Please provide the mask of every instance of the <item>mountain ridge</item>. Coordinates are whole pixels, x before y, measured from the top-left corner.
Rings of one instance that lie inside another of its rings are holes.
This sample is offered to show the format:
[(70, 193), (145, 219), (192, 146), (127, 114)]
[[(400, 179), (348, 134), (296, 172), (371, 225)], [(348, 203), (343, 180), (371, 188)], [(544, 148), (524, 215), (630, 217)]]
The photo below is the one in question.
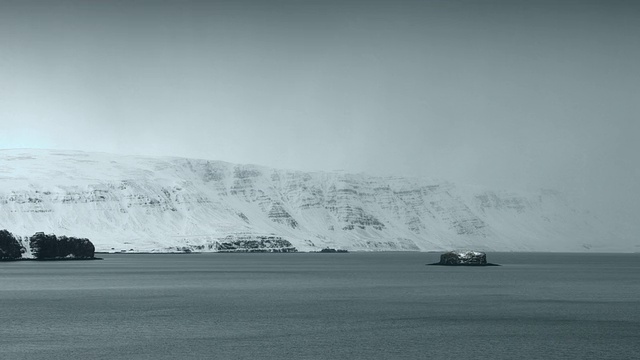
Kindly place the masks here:
[(22, 236), (39, 231), (90, 238), (98, 250), (167, 251), (178, 248), (214, 250), (220, 242), (261, 237), (281, 237), (301, 251), (313, 251), (328, 247), (359, 251), (438, 251), (456, 248), (470, 248), (493, 251), (617, 251), (603, 239), (611, 236), (596, 218), (575, 209), (561, 193), (549, 190), (527, 193), (505, 192), (460, 185), (445, 181), (394, 176), (384, 177), (342, 172), (309, 172), (275, 169), (263, 166), (234, 164), (217, 160), (121, 155), (65, 150), (10, 149), (0, 151), (0, 227)]

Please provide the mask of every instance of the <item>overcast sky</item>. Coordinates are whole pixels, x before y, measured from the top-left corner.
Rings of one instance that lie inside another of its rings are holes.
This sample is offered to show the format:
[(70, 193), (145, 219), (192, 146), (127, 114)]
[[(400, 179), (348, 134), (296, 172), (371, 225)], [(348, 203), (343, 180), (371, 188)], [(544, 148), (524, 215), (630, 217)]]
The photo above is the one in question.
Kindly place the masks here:
[(333, 170), (441, 178), (477, 185), (514, 189), (552, 187), (579, 195), (591, 205), (633, 210), (631, 220), (640, 217), (640, 69), (640, 1), (453, 1), (355, 1), (274, 1), (268, 0), (234, 1), (10, 1), (0, 0), (0, 148), (53, 148), (133, 154), (195, 157), (302, 170)]

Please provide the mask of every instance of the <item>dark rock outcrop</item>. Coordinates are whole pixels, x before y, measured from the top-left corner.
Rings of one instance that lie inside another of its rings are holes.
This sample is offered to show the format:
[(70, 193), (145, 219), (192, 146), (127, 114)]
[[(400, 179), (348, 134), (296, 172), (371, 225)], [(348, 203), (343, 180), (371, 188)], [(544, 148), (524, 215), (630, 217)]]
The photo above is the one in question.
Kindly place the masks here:
[(441, 255), (439, 263), (429, 264), (432, 265), (461, 266), (496, 266), (496, 264), (488, 263), (486, 259), (486, 255), (484, 252), (470, 251), (451, 251)]
[(216, 243), (216, 251), (224, 253), (235, 252), (280, 252), (285, 253), (298, 251), (290, 242), (280, 237), (270, 236), (269, 237), (263, 236), (258, 236), (257, 238), (247, 237), (249, 238), (235, 239), (234, 237), (230, 237), (225, 241)]
[(328, 248), (324, 248), (318, 252), (323, 253), (346, 253), (349, 251), (344, 249), (338, 249), (332, 248), (326, 247)]

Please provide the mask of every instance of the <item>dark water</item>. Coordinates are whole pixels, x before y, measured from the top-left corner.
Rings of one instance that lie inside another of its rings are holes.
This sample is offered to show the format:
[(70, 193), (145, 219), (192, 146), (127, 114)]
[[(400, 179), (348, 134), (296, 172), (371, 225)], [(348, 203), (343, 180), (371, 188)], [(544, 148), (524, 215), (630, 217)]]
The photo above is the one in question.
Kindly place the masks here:
[(402, 253), (352, 253), (348, 254), (202, 254), (180, 255), (105, 255), (103, 261), (0, 263), (0, 359), (421, 359), (425, 358), (584, 359), (640, 359), (640, 254), (488, 254), (489, 260), (505, 266), (478, 268), (424, 266), (437, 260), (438, 254)]

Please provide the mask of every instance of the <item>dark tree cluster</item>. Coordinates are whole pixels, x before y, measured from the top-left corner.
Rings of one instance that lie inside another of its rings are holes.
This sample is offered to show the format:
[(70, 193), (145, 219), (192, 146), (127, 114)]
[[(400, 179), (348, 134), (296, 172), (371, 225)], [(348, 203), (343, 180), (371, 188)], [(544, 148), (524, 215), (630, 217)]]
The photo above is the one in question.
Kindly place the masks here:
[(10, 232), (6, 230), (0, 230), (0, 260), (11, 260), (20, 259), (24, 250), (21, 244), (15, 236)]
[(30, 237), (30, 247), (35, 258), (39, 260), (45, 260), (71, 258), (78, 259), (94, 259), (95, 247), (88, 239), (62, 236), (58, 237), (53, 234), (46, 234), (39, 232)]

